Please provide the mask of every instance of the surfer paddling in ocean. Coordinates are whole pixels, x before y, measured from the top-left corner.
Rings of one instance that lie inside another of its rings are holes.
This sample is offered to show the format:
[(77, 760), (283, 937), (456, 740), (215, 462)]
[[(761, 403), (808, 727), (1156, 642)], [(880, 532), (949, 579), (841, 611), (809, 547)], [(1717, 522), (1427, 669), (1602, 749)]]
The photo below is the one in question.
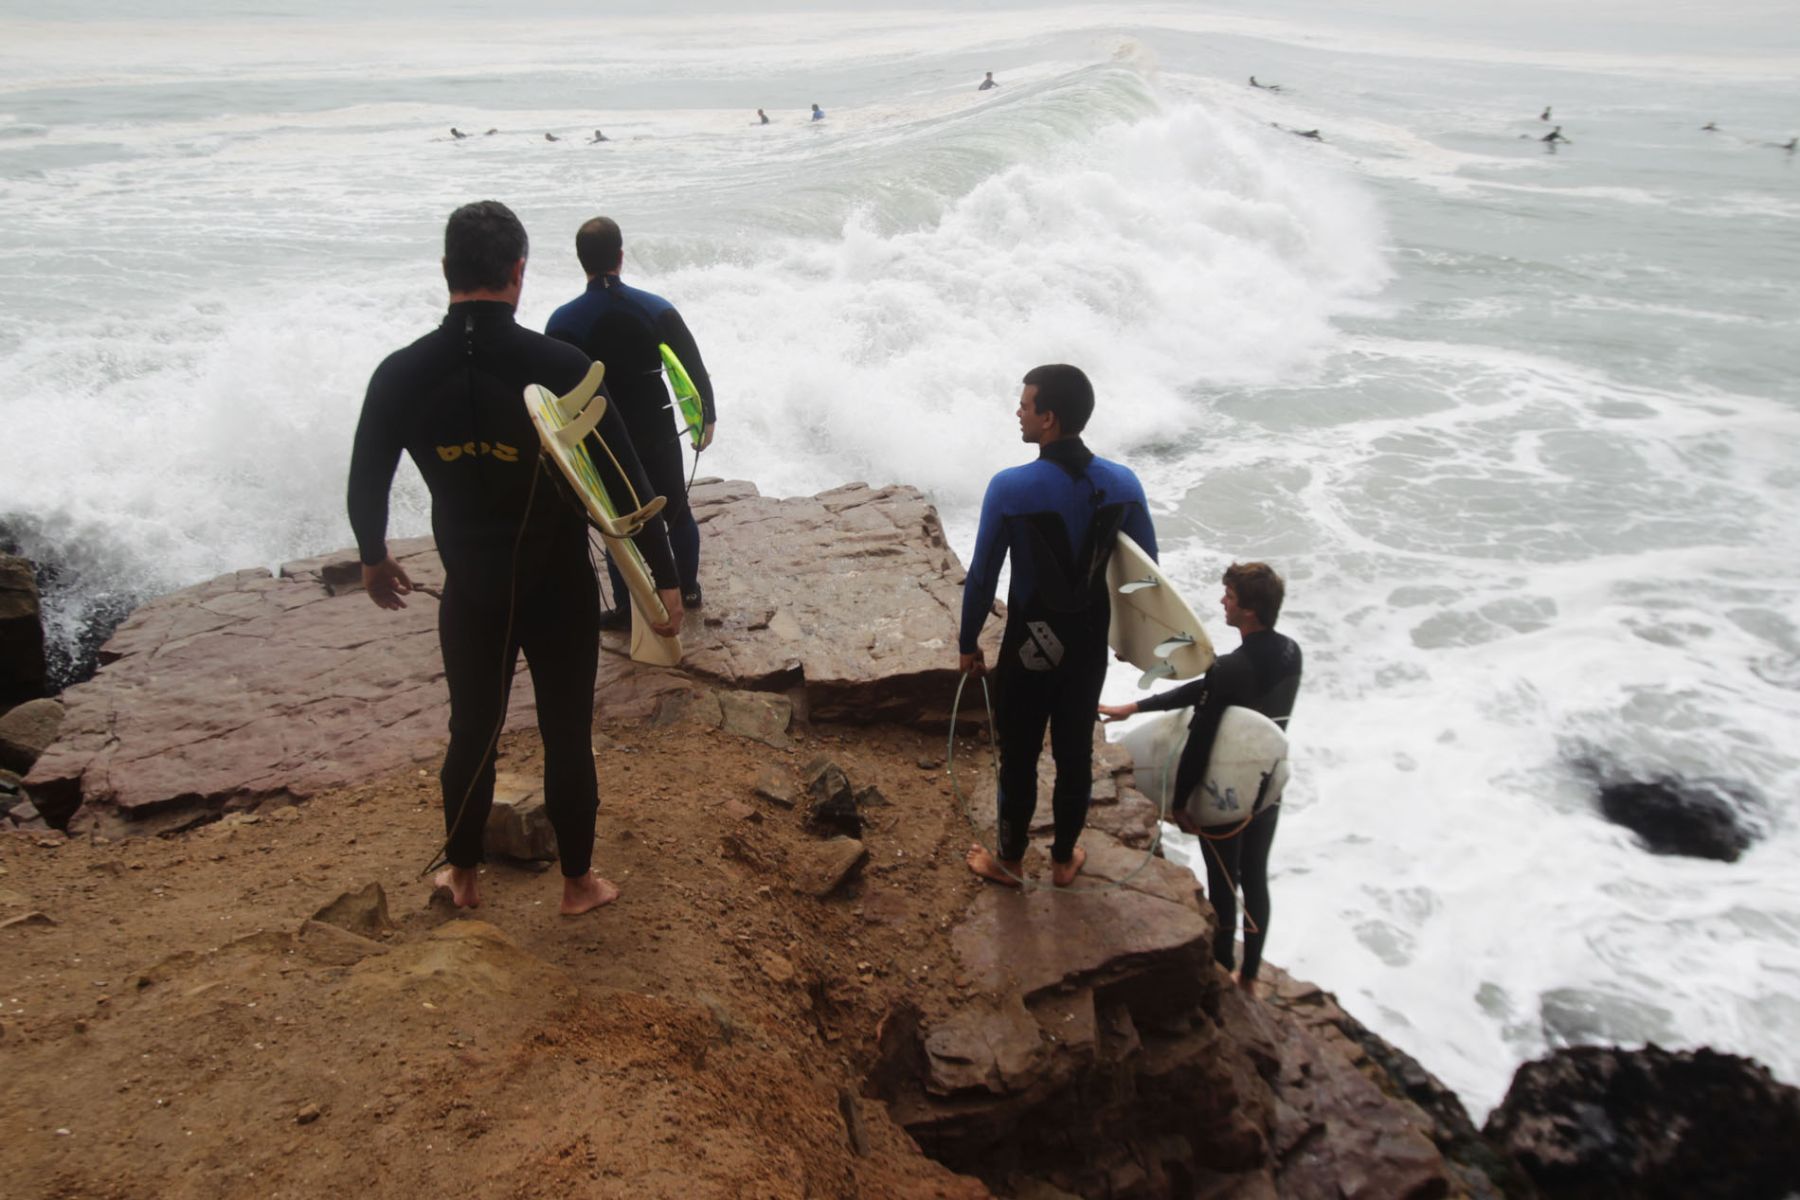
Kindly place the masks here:
[(1079, 368), (1057, 364), (1035, 367), (1024, 376), (1017, 414), (1022, 441), (1039, 447), (1036, 461), (999, 472), (988, 485), (965, 585), (959, 640), (961, 672), (979, 677), (988, 671), (977, 639), (991, 609), (1002, 563), (1012, 555), (1007, 621), (996, 666), (995, 736), (1000, 758), (996, 852), (976, 843), (965, 858), (971, 870), (984, 879), (1007, 886), (1021, 886), (1030, 825), (1037, 803), (1037, 764), (1048, 725), (1054, 761), (1052, 883), (1066, 888), (1080, 872), (1087, 853), (1076, 842), (1084, 828), (1090, 799), (1093, 720), (1106, 672), (1110, 607), (1105, 572), (1119, 532), (1124, 531), (1153, 558), (1156, 541), (1141, 484), (1129, 468), (1093, 455), (1080, 437), (1095, 407), (1093, 385)]
[(1265, 563), (1234, 564), (1224, 573), (1221, 603), (1227, 625), (1241, 632), (1241, 647), (1217, 660), (1205, 676), (1140, 702), (1097, 707), (1102, 719), (1119, 720), (1141, 713), (1193, 707), (1194, 713), (1176, 771), (1171, 820), (1185, 831), (1200, 836), (1205, 848), (1208, 897), (1218, 915), (1213, 951), (1215, 960), (1229, 972), (1233, 969), (1237, 919), (1235, 892), (1240, 885), (1244, 894), (1245, 957), (1238, 981), (1245, 990), (1254, 989), (1270, 914), (1267, 866), (1280, 806), (1273, 802), (1250, 818), (1222, 828), (1202, 829), (1194, 820), (1187, 800), (1205, 778), (1225, 709), (1232, 706), (1248, 707), (1286, 729), (1301, 679), (1302, 655), (1295, 641), (1273, 630), (1286, 592), (1283, 579)]
[[(359, 545), (365, 591), (381, 609), (400, 610), (415, 587), (385, 543), (389, 493), (400, 454), (409, 453), (431, 493), (433, 531), (446, 575), (437, 620), (450, 706), (450, 740), (442, 768), (447, 866), (433, 877), (459, 908), (479, 905), (479, 867), (495, 781), (494, 756), (520, 651), (529, 663), (544, 751), (544, 798), (564, 873), (561, 913), (574, 916), (615, 900), (619, 888), (590, 871), (597, 806), (597, 782), (591, 736), (599, 647), (599, 601), (583, 514), (540, 477), (540, 443), (522, 398), (528, 384), (569, 392), (587, 376), (591, 364), (586, 353), (515, 324), (528, 246), (525, 229), (506, 205), (485, 200), (456, 209), (446, 225), (443, 270), (450, 294), (448, 314), (440, 327), (382, 361), (370, 381), (354, 441), (348, 489), (349, 517)], [(676, 632), (683, 613), (668, 538), (660, 517), (652, 517), (632, 539), (650, 566), (670, 618), (664, 634)], [(606, 486), (652, 494), (622, 419), (609, 408), (597, 429), (612, 451), (601, 471)]]

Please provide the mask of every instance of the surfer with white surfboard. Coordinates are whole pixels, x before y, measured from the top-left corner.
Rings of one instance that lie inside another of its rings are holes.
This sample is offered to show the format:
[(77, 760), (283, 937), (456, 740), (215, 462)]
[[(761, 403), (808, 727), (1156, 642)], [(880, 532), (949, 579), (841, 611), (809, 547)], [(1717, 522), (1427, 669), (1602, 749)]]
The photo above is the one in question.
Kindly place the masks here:
[[(1256, 980), (1270, 914), (1267, 866), (1279, 812), (1280, 789), (1287, 776), (1285, 730), (1302, 679), (1302, 654), (1296, 642), (1274, 629), (1286, 593), (1283, 579), (1265, 563), (1234, 564), (1224, 572), (1221, 602), (1226, 624), (1240, 631), (1241, 647), (1217, 660), (1203, 677), (1136, 703), (1097, 706), (1102, 719), (1119, 720), (1138, 714), (1192, 707), (1194, 712), (1172, 786), (1171, 821), (1203, 839), (1208, 896), (1219, 917), (1213, 949), (1215, 961), (1233, 970), (1237, 920), (1235, 890), (1243, 888), (1245, 957), (1238, 981), (1248, 991)], [(1229, 742), (1233, 767), (1248, 770), (1230, 779), (1224, 765)], [(1239, 765), (1235, 751), (1240, 742), (1254, 748)]]
[[(590, 871), (598, 799), (591, 735), (599, 648), (599, 598), (583, 514), (540, 476), (540, 440), (521, 397), (529, 384), (571, 393), (591, 375), (587, 354), (515, 323), (528, 246), (525, 229), (509, 208), (492, 200), (457, 208), (446, 225), (443, 264), (451, 305), (441, 326), (383, 361), (370, 380), (354, 442), (348, 488), (349, 517), (359, 546), (365, 590), (378, 607), (397, 611), (416, 588), (385, 543), (390, 489), (402, 451), (411, 456), (431, 494), (432, 526), (445, 574), (438, 612), (439, 635), (450, 702), (450, 740), (440, 777), (444, 798), (447, 866), (433, 878), (460, 908), (478, 906), (484, 830), (493, 799), (496, 751), (519, 652), (529, 662), (545, 756), (544, 797), (564, 876), (561, 912), (575, 916), (615, 900), (619, 888)], [(631, 537), (651, 572), (669, 618), (657, 632), (674, 635), (683, 616), (674, 561), (661, 517), (651, 513)], [(653, 494), (619, 413), (606, 410), (595, 431), (611, 449), (598, 466), (601, 483), (618, 494)]]
[(996, 849), (973, 845), (965, 861), (978, 876), (1006, 886), (1022, 886), (1029, 827), (1037, 804), (1037, 764), (1048, 725), (1055, 764), (1052, 882), (1062, 888), (1073, 882), (1087, 856), (1076, 842), (1085, 824), (1090, 797), (1093, 719), (1106, 672), (1110, 608), (1106, 569), (1121, 531), (1154, 557), (1155, 536), (1141, 485), (1129, 468), (1094, 455), (1080, 438), (1094, 409), (1094, 391), (1085, 373), (1064, 363), (1035, 367), (1024, 376), (1017, 414), (1022, 441), (1039, 447), (1036, 461), (998, 472), (987, 488), (966, 580), (959, 640), (962, 673), (982, 676), (987, 670), (977, 638), (992, 606), (1002, 565), (1010, 555), (1012, 568), (1006, 624), (996, 665), (995, 737), (1000, 758)]

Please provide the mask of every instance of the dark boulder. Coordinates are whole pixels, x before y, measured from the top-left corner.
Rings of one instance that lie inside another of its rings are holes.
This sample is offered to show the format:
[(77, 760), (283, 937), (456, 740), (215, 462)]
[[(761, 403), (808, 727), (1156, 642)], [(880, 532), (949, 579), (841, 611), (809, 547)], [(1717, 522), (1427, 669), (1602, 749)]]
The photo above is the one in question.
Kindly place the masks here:
[(1625, 781), (1604, 784), (1600, 790), (1600, 809), (1607, 819), (1634, 831), (1652, 853), (1698, 857), (1733, 862), (1755, 841), (1755, 828), (1746, 816), (1755, 808), (1754, 800), (1735, 787), (1712, 781), (1689, 782), (1665, 776), (1653, 781)]
[(1751, 1060), (1704, 1049), (1676, 1053), (1651, 1045), (1639, 1051), (1593, 1046), (1565, 1049), (1519, 1068), (1503, 1103), (1489, 1117), (1483, 1134), (1507, 1148), (1552, 1200), (1585, 1200), (1626, 1196), (1673, 1200), (1780, 1198), (1800, 1192), (1800, 1090), (1777, 1082), (1766, 1068)]
[(45, 695), (47, 674), (39, 595), (32, 564), (21, 558), (0, 552), (0, 710)]

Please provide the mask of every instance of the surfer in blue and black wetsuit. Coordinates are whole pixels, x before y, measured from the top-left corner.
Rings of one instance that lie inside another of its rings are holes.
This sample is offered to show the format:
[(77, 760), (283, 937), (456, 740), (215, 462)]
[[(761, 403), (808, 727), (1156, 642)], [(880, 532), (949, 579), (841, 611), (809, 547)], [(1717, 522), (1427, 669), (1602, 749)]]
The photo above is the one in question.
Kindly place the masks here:
[(1242, 886), (1245, 911), (1245, 956), (1239, 982), (1250, 991), (1258, 972), (1270, 914), (1267, 867), (1280, 807), (1271, 803), (1244, 825), (1227, 828), (1228, 832), (1204, 831), (1192, 823), (1184, 801), (1204, 780), (1223, 713), (1230, 705), (1253, 709), (1286, 730), (1301, 680), (1303, 655), (1294, 640), (1273, 630), (1285, 596), (1284, 580), (1265, 563), (1232, 564), (1223, 575), (1222, 608), (1227, 625), (1239, 630), (1243, 641), (1238, 649), (1218, 659), (1205, 676), (1136, 703), (1098, 706), (1101, 717), (1116, 721), (1140, 713), (1193, 707), (1188, 737), (1176, 770), (1172, 820), (1187, 832), (1201, 836), (1206, 849), (1207, 893), (1218, 916), (1213, 956), (1228, 972), (1233, 969), (1237, 921), (1235, 889)]
[[(607, 389), (623, 417), (655, 493), (667, 499), (662, 515), (670, 532), (684, 605), (696, 609), (703, 603), (698, 573), (700, 539), (698, 527), (689, 507), (679, 437), (670, 416), (671, 401), (662, 379), (663, 363), (659, 347), (666, 342), (686, 370), (702, 400), (701, 451), (712, 442), (716, 417), (712, 384), (693, 337), (677, 309), (665, 298), (622, 283), (622, 234), (616, 221), (598, 216), (583, 224), (576, 237), (576, 253), (589, 282), (584, 294), (556, 309), (545, 330), (552, 337), (571, 343), (605, 365)], [(608, 566), (615, 602), (614, 610), (603, 619), (603, 628), (628, 626), (631, 608), (623, 579), (609, 560)]]
[(1022, 440), (1040, 447), (1037, 461), (997, 473), (987, 489), (965, 587), (959, 643), (961, 671), (978, 675), (987, 671), (977, 639), (993, 602), (1002, 562), (1012, 555), (1007, 621), (996, 666), (996, 736), (1000, 757), (997, 850), (973, 845), (966, 859), (973, 872), (997, 883), (1019, 886), (1037, 797), (1037, 763), (1048, 724), (1055, 766), (1052, 880), (1058, 887), (1072, 883), (1087, 855), (1076, 843), (1085, 824), (1090, 796), (1093, 722), (1106, 668), (1110, 603), (1104, 575), (1120, 530), (1155, 557), (1156, 543), (1141, 484), (1129, 469), (1094, 455), (1080, 437), (1094, 409), (1093, 385), (1077, 367), (1059, 364), (1036, 367), (1025, 375), (1017, 414)]
[[(449, 865), (435, 877), (460, 908), (478, 905), (478, 868), (495, 784), (494, 757), (519, 652), (529, 661), (545, 755), (544, 795), (564, 874), (563, 914), (582, 913), (617, 898), (618, 888), (590, 871), (597, 805), (597, 783), (591, 737), (599, 646), (597, 583), (589, 556), (585, 518), (540, 471), (540, 443), (524, 404), (523, 389), (534, 382), (565, 394), (587, 375), (588, 355), (514, 323), (528, 249), (524, 227), (505, 205), (486, 200), (457, 209), (446, 224), (443, 269), (450, 293), (449, 314), (437, 329), (382, 361), (370, 380), (354, 442), (348, 489), (349, 516), (360, 550), (365, 591), (382, 609), (402, 609), (415, 586), (386, 546), (389, 492), (400, 455), (409, 453), (432, 495), (432, 527), (445, 575), (437, 618), (450, 705), (450, 741), (441, 772)], [(622, 420), (610, 408), (597, 429), (613, 453), (593, 455), (605, 485), (619, 495), (628, 481), (640, 496), (650, 490)], [(672, 553), (661, 520), (656, 517), (635, 536), (670, 614), (662, 633), (674, 634), (682, 617)]]

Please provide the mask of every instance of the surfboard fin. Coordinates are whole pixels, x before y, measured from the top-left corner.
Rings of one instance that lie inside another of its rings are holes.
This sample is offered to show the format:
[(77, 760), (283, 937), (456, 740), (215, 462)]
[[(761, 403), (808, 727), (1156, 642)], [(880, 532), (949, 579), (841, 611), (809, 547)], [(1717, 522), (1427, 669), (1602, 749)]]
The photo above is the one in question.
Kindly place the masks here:
[(1146, 577), (1142, 579), (1130, 581), (1120, 585), (1117, 590), (1121, 595), (1129, 595), (1141, 590), (1162, 586), (1154, 577)]
[(1147, 688), (1158, 679), (1172, 678), (1176, 673), (1176, 667), (1165, 660), (1157, 665), (1143, 672), (1138, 681), (1139, 689)]
[(1184, 633), (1179, 633), (1157, 645), (1153, 651), (1154, 656), (1160, 659), (1166, 659), (1181, 649), (1195, 644), (1195, 639), (1191, 636)]
[(593, 362), (582, 380), (568, 393), (557, 398), (558, 415), (566, 422), (574, 419), (588, 404), (598, 391), (603, 381), (605, 370), (603, 362)]

